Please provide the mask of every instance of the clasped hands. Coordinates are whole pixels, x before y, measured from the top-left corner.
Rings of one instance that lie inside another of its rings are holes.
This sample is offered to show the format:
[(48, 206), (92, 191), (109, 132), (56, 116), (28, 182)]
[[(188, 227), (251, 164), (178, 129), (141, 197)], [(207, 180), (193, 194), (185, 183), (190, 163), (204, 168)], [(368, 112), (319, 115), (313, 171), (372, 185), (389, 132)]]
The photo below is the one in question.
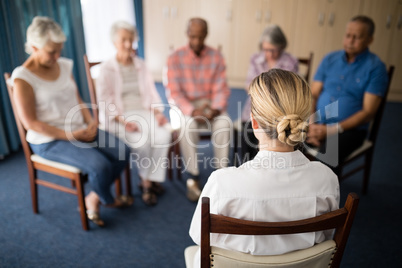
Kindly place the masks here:
[(309, 126), (309, 130), (308, 130), (306, 142), (317, 147), (319, 147), (322, 141), (322, 140), (326, 139), (327, 135), (333, 135), (338, 133), (338, 129), (336, 125), (315, 124), (310, 124)]
[(221, 113), (220, 111), (216, 109), (212, 109), (208, 103), (205, 103), (204, 105), (198, 108), (194, 109), (192, 113), (192, 117), (199, 123), (204, 123), (207, 121), (205, 120), (211, 121)]
[[(162, 126), (169, 122), (162, 112), (155, 110), (154, 114), (156, 122), (158, 123), (158, 126)], [(125, 121), (123, 123), (125, 127), (125, 130), (129, 132), (133, 132), (140, 131), (139, 125), (134, 122), (130, 121), (129, 122)]]
[(77, 130), (71, 133), (76, 140), (83, 142), (93, 142), (96, 137), (98, 129), (98, 122), (94, 120), (93, 120), (89, 122), (86, 128)]

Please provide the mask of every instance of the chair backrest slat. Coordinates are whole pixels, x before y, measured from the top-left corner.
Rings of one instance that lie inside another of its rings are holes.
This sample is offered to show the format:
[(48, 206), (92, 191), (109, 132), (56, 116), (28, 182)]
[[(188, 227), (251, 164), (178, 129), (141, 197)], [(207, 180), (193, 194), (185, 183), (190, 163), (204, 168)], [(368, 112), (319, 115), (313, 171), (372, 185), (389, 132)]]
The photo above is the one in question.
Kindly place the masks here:
[(298, 60), (299, 64), (303, 64), (306, 65), (306, 72), (304, 76), (305, 80), (308, 82), (309, 82), (309, 78), (311, 71), (312, 64), (313, 58), (313, 54), (311, 51), (310, 54), (308, 58), (298, 58)]
[(16, 105), (14, 99), (14, 89), (10, 82), (11, 77), (10, 73), (5, 72), (4, 75), (5, 80), (7, 89), (8, 92), (11, 105), (17, 127), (24, 153), (27, 163), (29, 172), (33, 172), (33, 166), (31, 160), (30, 162), (30, 158), (33, 153), (27, 141), (26, 142), (26, 137), (27, 131), (23, 125), (18, 115), (18, 113)]
[(372, 124), (370, 129), (369, 140), (373, 142), (373, 145), (375, 142), (377, 137), (381, 122), (383, 113), (384, 111), (387, 100), (387, 98), (390, 88), (395, 67), (391, 65), (388, 70), (388, 84), (385, 92), (383, 98), (382, 96), (381, 102), (379, 106), (375, 116), (372, 122)]
[(88, 58), (86, 54), (83, 55), (85, 69), (87, 78), (88, 87), (92, 106), (92, 110), (94, 119), (98, 122), (99, 121), (98, 114), (97, 101), (95, 85), (94, 81), (92, 77), (91, 70), (92, 67), (97, 65), (101, 63), (102, 62), (89, 62)]
[(348, 211), (344, 208), (313, 218), (298, 221), (278, 222), (256, 222), (237, 219), (219, 215), (211, 214), (211, 233), (241, 234), (242, 235), (269, 235), (292, 234), (298, 233), (313, 232), (341, 227), (347, 217)]

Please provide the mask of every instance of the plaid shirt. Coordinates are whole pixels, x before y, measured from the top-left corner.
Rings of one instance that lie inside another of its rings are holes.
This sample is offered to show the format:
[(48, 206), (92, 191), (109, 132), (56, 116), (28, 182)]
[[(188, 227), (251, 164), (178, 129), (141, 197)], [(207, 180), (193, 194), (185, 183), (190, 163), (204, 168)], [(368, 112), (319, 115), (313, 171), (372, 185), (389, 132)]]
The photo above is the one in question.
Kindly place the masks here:
[(219, 51), (210, 47), (206, 46), (202, 49), (200, 57), (196, 56), (189, 46), (184, 46), (171, 54), (168, 59), (167, 84), (167, 89), (170, 91), (169, 102), (176, 105), (180, 108), (184, 115), (191, 115), (194, 109), (192, 102), (197, 100), (204, 99), (210, 100), (212, 109), (216, 109), (222, 111), (226, 110), (228, 99), (230, 95), (230, 90), (227, 85), (225, 70), (226, 69), (224, 59)]

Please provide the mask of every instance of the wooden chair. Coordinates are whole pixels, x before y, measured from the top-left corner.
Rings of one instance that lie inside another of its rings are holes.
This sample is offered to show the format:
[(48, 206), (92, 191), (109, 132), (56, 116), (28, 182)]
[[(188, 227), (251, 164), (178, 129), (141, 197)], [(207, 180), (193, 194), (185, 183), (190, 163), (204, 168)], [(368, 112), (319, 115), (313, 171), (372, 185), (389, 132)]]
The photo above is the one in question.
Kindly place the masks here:
[[(101, 63), (102, 62), (89, 62), (88, 58), (86, 54), (83, 55), (83, 56), (85, 68), (87, 79), (88, 87), (90, 95), (92, 110), (94, 119), (99, 123), (99, 119), (97, 101), (95, 85), (94, 80), (92, 77), (91, 72), (91, 68)], [(128, 163), (125, 169), (125, 175), (126, 193), (127, 197), (132, 197), (131, 182), (131, 178), (130, 167), (129, 163)], [(116, 195), (119, 196), (121, 195), (121, 183), (120, 178), (117, 178), (115, 182)]]
[[(257, 222), (238, 219), (220, 215), (210, 214), (209, 197), (203, 197), (201, 211), (202, 215), (201, 238), (201, 268), (212, 267), (339, 267), (358, 205), (359, 197), (354, 193), (350, 193), (343, 208), (315, 217), (297, 221), (279, 222)], [(277, 235), (292, 234), (321, 231), (335, 228), (334, 239), (317, 244), (310, 248), (291, 252), (280, 255), (264, 256), (259, 256), (226, 250), (210, 246), (210, 233), (216, 233), (242, 235)], [(192, 259), (189, 259), (198, 246), (193, 246), (186, 249), (186, 263), (190, 263)]]
[[(73, 166), (45, 159), (33, 153), (26, 139), (26, 130), (19, 119), (13, 97), (13, 88), (9, 82), (10, 77), (10, 73), (4, 73), (4, 77), (7, 85), (8, 92), (12, 106), (13, 111), (26, 161), (29, 175), (33, 211), (36, 215), (39, 211), (38, 206), (38, 192), (37, 185), (41, 185), (47, 187), (57, 190), (72, 194), (77, 196), (82, 226), (83, 230), (89, 230), (88, 220), (86, 213), (86, 208), (84, 198), (84, 188), (83, 184), (87, 180), (87, 176), (82, 173), (81, 170)], [(37, 172), (38, 170), (69, 179), (74, 187), (72, 188), (37, 178)]]
[(306, 65), (306, 71), (303, 77), (304, 77), (307, 82), (309, 83), (309, 79), (311, 71), (312, 64), (313, 60), (313, 54), (311, 51), (310, 54), (308, 58), (298, 58), (299, 64), (302, 65)]
[[(338, 174), (339, 182), (349, 177), (359, 171), (364, 170), (362, 189), (362, 193), (365, 194), (367, 193), (370, 174), (375, 146), (385, 106), (387, 97), (391, 83), (394, 70), (394, 66), (390, 66), (388, 70), (388, 85), (385, 93), (378, 108), (377, 112), (370, 124), (368, 136), (360, 147), (351, 153), (343, 162), (339, 164)], [(354, 168), (346, 173), (343, 173), (344, 168), (351, 163), (360, 158), (360, 157), (364, 157), (364, 162), (360, 165)], [(315, 150), (307, 149), (307, 153), (316, 158), (318, 152)]]

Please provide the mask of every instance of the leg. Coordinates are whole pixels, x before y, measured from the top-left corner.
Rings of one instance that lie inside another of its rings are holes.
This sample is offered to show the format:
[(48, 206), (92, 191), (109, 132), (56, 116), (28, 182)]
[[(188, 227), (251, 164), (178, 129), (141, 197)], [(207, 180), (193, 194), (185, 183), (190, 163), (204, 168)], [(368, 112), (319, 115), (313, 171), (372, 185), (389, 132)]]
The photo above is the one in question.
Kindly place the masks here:
[(179, 136), (179, 141), (182, 152), (185, 170), (183, 175), (186, 181), (187, 191), (187, 198), (191, 201), (197, 201), (201, 192), (198, 184), (199, 178), (198, 179), (199, 173), (198, 164), (197, 149), (199, 141), (199, 135), (198, 130), (199, 126), (197, 122), (192, 118), (186, 116), (186, 125), (181, 128), (182, 137)]
[[(93, 190), (99, 197), (102, 203), (106, 204), (110, 204), (114, 203), (114, 199), (110, 192), (110, 187), (114, 180), (117, 174), (119, 174), (124, 166), (127, 160), (119, 160), (119, 140), (115, 140), (114, 136), (112, 136), (115, 143), (114, 145), (107, 143), (102, 145), (102, 142), (86, 143), (77, 142), (71, 143), (68, 141), (57, 140), (45, 144), (35, 145), (31, 146), (33, 151), (39, 155), (47, 159), (56, 161), (74, 166), (80, 168), (84, 173), (88, 174), (89, 181)], [(128, 157), (128, 151), (124, 144), (123, 145), (122, 158)], [(105, 137), (109, 137), (106, 133)], [(109, 149), (106, 145), (110, 146)]]
[(230, 161), (228, 157), (229, 155), (230, 141), (230, 137), (232, 133), (233, 124), (230, 118), (227, 113), (223, 113), (214, 119), (212, 123), (212, 143), (214, 147), (214, 155), (218, 160), (218, 164), (216, 168), (220, 168), (227, 167)]

